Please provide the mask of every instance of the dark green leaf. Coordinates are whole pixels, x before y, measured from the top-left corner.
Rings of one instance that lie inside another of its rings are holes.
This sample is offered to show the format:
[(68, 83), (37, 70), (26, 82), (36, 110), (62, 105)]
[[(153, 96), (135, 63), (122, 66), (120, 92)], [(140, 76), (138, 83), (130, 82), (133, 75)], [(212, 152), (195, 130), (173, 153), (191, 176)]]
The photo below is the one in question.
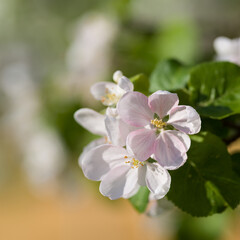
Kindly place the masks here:
[(134, 85), (134, 91), (138, 91), (144, 94), (148, 95), (149, 84), (149, 80), (148, 77), (143, 74), (139, 74), (130, 78), (131, 81)]
[(130, 198), (130, 201), (131, 203), (138, 212), (143, 213), (146, 209), (148, 202), (149, 193), (150, 193), (147, 187), (145, 187), (141, 186), (138, 192), (134, 196)]
[(211, 213), (220, 212), (224, 211), (227, 205), (226, 203), (225, 205), (225, 201), (219, 192), (216, 186), (210, 181), (206, 181), (205, 185), (207, 196), (208, 199), (210, 200), (212, 208), (213, 208)]
[(224, 143), (215, 135), (208, 133), (203, 133), (192, 137), (192, 144), (188, 154), (188, 159), (184, 166), (174, 171), (170, 171), (172, 181), (170, 190), (167, 196), (176, 205), (184, 211), (194, 216), (208, 216), (215, 213), (222, 212), (227, 207), (235, 208), (239, 204), (240, 198), (240, 178), (238, 178), (232, 170), (231, 159), (226, 147)]
[(231, 156), (232, 160), (232, 167), (235, 173), (240, 177), (240, 153), (236, 153)]
[(191, 103), (189, 99), (190, 98), (189, 91), (188, 93), (187, 89), (183, 88), (183, 89), (174, 90), (175, 93), (177, 93), (179, 100), (179, 105), (191, 105)]
[(150, 77), (150, 92), (154, 92), (158, 90), (168, 90), (170, 91), (179, 89), (184, 88), (189, 78), (188, 72), (190, 67), (186, 67), (176, 60), (165, 60), (158, 63), (158, 64), (152, 73)]
[(224, 126), (223, 121), (220, 121), (216, 119), (212, 119), (205, 117), (201, 117), (201, 121), (202, 125), (201, 127), (201, 131), (207, 131), (217, 135), (221, 138), (226, 138), (228, 135), (229, 128)]
[(234, 64), (226, 62), (214, 62), (212, 63), (205, 63), (198, 66), (191, 71), (189, 83), (189, 89), (191, 93), (191, 100), (196, 106), (197, 110), (201, 115), (217, 119), (221, 119), (240, 112), (240, 67)]

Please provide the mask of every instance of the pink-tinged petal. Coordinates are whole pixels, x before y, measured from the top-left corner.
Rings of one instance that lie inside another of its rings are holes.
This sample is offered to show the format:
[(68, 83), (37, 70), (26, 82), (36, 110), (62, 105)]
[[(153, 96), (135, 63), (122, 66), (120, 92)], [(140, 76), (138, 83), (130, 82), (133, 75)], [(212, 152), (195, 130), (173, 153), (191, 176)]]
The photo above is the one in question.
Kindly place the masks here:
[(127, 138), (127, 148), (130, 148), (131, 150), (134, 154), (138, 161), (144, 161), (148, 159), (154, 152), (154, 146), (156, 139), (155, 129), (140, 129), (130, 133)]
[(138, 186), (138, 173), (137, 169), (133, 169), (128, 165), (122, 165), (114, 168), (107, 174), (103, 178), (99, 189), (102, 194), (103, 195), (108, 197), (112, 200), (119, 199), (117, 198), (125, 197), (130, 194), (134, 192)]
[(132, 131), (136, 130), (137, 128), (130, 125), (129, 125), (121, 120), (115, 108), (107, 108), (105, 122), (106, 129), (110, 140), (113, 145), (121, 146), (125, 146), (126, 144), (126, 139), (129, 133)]
[(168, 123), (172, 125), (177, 129), (188, 134), (195, 134), (199, 132), (201, 128), (201, 120), (199, 115), (193, 107), (181, 105), (171, 110), (169, 117)]
[(168, 192), (170, 188), (171, 180), (170, 174), (169, 174), (167, 170), (166, 170), (157, 163), (146, 163), (147, 167), (146, 174), (146, 184), (149, 189), (154, 196), (155, 199), (160, 199), (164, 197)]
[(84, 158), (84, 156), (87, 152), (96, 147), (101, 145), (106, 144), (106, 139), (104, 138), (100, 138), (95, 140), (94, 140), (89, 143), (89, 144), (84, 147), (83, 151), (80, 156), (78, 160), (78, 162), (80, 166), (81, 168), (82, 166), (82, 162)]
[(82, 126), (92, 133), (95, 134), (103, 136), (106, 136), (107, 134), (105, 126), (105, 121), (104, 123), (105, 116), (91, 109), (85, 108), (81, 108), (83, 109), (80, 109), (74, 113), (74, 119)]
[(171, 170), (176, 169), (183, 165), (187, 159), (187, 157), (186, 152), (189, 145), (189, 144), (186, 140), (186, 139), (181, 136), (178, 136), (174, 130), (173, 131), (169, 130), (170, 131), (165, 131), (161, 132), (155, 143), (154, 158), (158, 161), (161, 166), (167, 169)]
[(165, 116), (168, 115), (170, 110), (178, 105), (179, 101), (177, 94), (168, 92), (169, 91), (163, 91), (159, 90), (151, 95), (150, 97), (149, 95), (148, 102), (150, 109), (151, 107), (152, 112), (157, 113), (157, 114), (161, 119)]
[(126, 145), (126, 141), (127, 137), (129, 134), (130, 133), (140, 128), (136, 127), (135, 127), (128, 124), (123, 121), (121, 120), (123, 119), (119, 119), (119, 130), (121, 134), (121, 139), (122, 143), (124, 143), (123, 147), (124, 146)]
[(174, 130), (171, 130), (167, 132), (170, 133), (176, 136), (176, 137), (180, 139), (180, 141), (184, 144), (186, 152), (188, 151), (191, 145), (191, 140), (189, 136), (183, 132), (178, 131)]
[(113, 146), (109, 144), (105, 144), (94, 148), (87, 152), (82, 159), (81, 163), (83, 172), (85, 176), (89, 179), (97, 181), (101, 180), (105, 174), (109, 172), (111, 168), (118, 165), (125, 164), (125, 156), (128, 156), (128, 153), (124, 148)]
[(118, 84), (118, 86), (127, 92), (129, 91), (133, 91), (134, 88), (133, 84), (127, 77), (123, 76), (119, 79)]
[(149, 124), (154, 115), (148, 105), (148, 98), (143, 94), (139, 92), (129, 92), (124, 95), (123, 96), (118, 103), (118, 107), (117, 105), (119, 115), (122, 120), (131, 125), (137, 127), (141, 127), (145, 126)]

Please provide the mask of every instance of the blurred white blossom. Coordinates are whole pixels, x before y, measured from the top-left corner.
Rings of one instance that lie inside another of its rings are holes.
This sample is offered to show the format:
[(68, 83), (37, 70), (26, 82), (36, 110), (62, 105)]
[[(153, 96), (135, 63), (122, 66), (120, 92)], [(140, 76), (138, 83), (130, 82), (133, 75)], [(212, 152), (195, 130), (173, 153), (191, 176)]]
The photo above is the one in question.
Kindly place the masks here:
[(219, 37), (214, 40), (214, 48), (217, 54), (216, 58), (220, 61), (227, 61), (240, 65), (240, 38), (230, 39), (226, 37)]
[(21, 152), (21, 156), (15, 160), (20, 161), (22, 155), (22, 165), (27, 177), (32, 185), (35, 187), (40, 187), (44, 184), (54, 183), (63, 169), (65, 161), (65, 156), (64, 147), (58, 135), (53, 129), (49, 129), (41, 122), (42, 116), (42, 106), (36, 83), (32, 79), (30, 68), (28, 63), (22, 56), (18, 56), (3, 68), (0, 77), (0, 87), (4, 95), (7, 107), (4, 111), (2, 119), (2, 123), (9, 133), (15, 140), (17, 145)]
[(88, 90), (92, 84), (98, 81), (101, 81), (105, 79), (110, 69), (111, 59), (111, 45), (116, 35), (117, 29), (117, 25), (114, 19), (112, 19), (101, 13), (88, 13), (83, 16), (76, 25), (74, 37), (66, 56), (67, 63), (70, 77), (69, 78), (69, 82), (65, 82), (65, 84), (68, 84), (73, 92), (81, 93), (85, 98), (88, 94)]

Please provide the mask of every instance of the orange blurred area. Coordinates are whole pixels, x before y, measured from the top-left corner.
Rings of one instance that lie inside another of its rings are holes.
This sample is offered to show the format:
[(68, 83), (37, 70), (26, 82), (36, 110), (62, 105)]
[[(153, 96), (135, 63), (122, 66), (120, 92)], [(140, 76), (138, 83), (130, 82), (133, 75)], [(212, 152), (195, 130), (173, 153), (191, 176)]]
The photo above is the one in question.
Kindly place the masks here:
[(148, 239), (152, 240), (159, 239), (157, 233), (152, 231), (151, 227), (145, 227), (150, 219), (143, 215), (138, 214), (132, 207), (128, 201), (122, 199), (110, 205), (107, 199), (100, 199), (89, 192), (85, 192), (82, 195), (71, 197), (61, 194), (55, 194), (38, 197), (31, 194), (23, 185), (21, 188), (8, 190), (1, 198), (0, 211), (0, 239), (8, 240), (23, 239), (28, 239), (41, 240), (45, 239), (58, 240), (64, 240), (69, 239), (73, 240), (84, 239), (88, 240), (99, 239), (103, 239), (107, 240), (114, 239), (134, 239), (139, 240), (144, 239)]

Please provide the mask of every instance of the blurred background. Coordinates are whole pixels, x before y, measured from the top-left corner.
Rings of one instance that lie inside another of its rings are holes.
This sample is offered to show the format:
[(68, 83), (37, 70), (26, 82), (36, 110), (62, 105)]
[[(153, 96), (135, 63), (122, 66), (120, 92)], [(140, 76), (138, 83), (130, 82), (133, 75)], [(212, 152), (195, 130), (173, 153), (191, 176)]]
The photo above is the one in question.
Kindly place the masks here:
[[(150, 74), (157, 62), (165, 58), (174, 57), (188, 64), (194, 64), (215, 58), (213, 42), (217, 36), (226, 36), (231, 38), (240, 37), (240, 2), (236, 0), (178, 0), (87, 0), (0, 0), (0, 7), (0, 223), (0, 240), (30, 239), (73, 240), (147, 239), (212, 240), (218, 239), (225, 240), (240, 239), (240, 210), (228, 211), (223, 214), (205, 218), (193, 218), (177, 209), (164, 200), (159, 203), (152, 202), (146, 214), (140, 215), (135, 211), (127, 200), (110, 201), (98, 192), (98, 183), (85, 179), (78, 165), (78, 158), (84, 146), (97, 136), (91, 135), (74, 121), (73, 113), (81, 107), (90, 107), (101, 111), (101, 105), (90, 96), (89, 88), (94, 82), (111, 80), (113, 72), (119, 69), (128, 77), (141, 73)], [(239, 151), (240, 142), (229, 146), (229, 151), (234, 152)]]

